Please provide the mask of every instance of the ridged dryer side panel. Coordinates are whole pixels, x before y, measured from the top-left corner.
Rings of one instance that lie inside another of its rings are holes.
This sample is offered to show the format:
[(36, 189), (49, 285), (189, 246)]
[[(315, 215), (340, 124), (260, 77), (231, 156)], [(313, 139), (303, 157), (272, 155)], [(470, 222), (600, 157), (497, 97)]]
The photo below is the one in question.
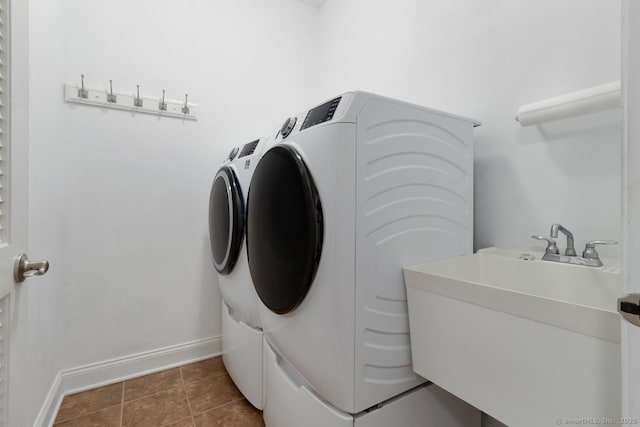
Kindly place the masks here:
[(473, 229), (473, 123), (403, 103), (373, 96), (357, 116), (356, 205), (356, 266), (355, 397), (356, 409), (362, 410), (424, 382), (412, 369), (406, 294), (402, 271), (403, 266), (471, 253)]

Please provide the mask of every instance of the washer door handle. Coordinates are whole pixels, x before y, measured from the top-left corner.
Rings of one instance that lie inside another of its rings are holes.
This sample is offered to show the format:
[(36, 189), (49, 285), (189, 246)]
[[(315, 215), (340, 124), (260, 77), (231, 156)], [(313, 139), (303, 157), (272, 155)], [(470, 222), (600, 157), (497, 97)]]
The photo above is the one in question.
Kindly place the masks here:
[(43, 275), (48, 271), (49, 267), (49, 262), (45, 260), (41, 261), (29, 261), (26, 254), (20, 254), (16, 259), (14, 266), (14, 280), (18, 283), (24, 282), (26, 278), (33, 276), (39, 276)]

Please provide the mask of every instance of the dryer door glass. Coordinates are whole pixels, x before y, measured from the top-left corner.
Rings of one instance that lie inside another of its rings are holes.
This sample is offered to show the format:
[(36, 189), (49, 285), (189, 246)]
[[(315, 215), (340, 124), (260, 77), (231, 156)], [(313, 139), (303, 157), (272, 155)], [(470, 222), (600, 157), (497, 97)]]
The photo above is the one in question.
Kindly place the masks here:
[(225, 166), (219, 170), (214, 179), (210, 196), (209, 213), (209, 232), (214, 264), (217, 271), (222, 274), (229, 274), (235, 265), (239, 254), (243, 239), (244, 215), (243, 199), (237, 178), (231, 167)]
[(256, 291), (263, 303), (273, 312), (282, 314), (292, 311), (302, 302), (314, 279), (322, 251), (323, 233), (323, 214), (319, 196), (311, 176), (304, 162), (296, 150), (286, 144), (273, 148), (265, 153), (256, 167), (251, 182), (247, 205), (247, 244), (249, 268)]

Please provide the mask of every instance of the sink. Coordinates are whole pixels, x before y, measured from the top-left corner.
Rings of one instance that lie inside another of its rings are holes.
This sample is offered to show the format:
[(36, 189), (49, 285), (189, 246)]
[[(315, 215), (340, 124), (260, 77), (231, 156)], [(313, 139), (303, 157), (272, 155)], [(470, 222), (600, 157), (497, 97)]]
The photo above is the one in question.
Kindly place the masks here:
[(416, 372), (508, 425), (517, 426), (547, 426), (582, 418), (617, 419), (620, 415), (620, 317), (616, 310), (617, 299), (622, 293), (622, 276), (619, 262), (604, 259), (605, 265), (597, 268), (541, 261), (542, 253), (487, 248), (475, 254), (404, 268), (409, 312), (413, 365)]

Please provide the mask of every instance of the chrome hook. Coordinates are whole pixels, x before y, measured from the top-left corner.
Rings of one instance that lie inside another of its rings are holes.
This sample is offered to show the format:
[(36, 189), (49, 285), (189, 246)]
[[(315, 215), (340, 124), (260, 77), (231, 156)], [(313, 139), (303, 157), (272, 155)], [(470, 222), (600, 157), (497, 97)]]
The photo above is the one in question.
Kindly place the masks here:
[(84, 79), (85, 75), (83, 74), (81, 74), (81, 88), (78, 89), (78, 97), (81, 98), (87, 99), (88, 97), (88, 91), (85, 89), (84, 84)]
[(162, 93), (162, 99), (160, 103), (159, 104), (159, 110), (164, 111), (168, 110), (167, 109), (167, 105), (165, 101), (165, 91), (163, 88)]
[(190, 110), (187, 104), (188, 98), (188, 94), (185, 94), (185, 101), (183, 106), (182, 107), (182, 112), (185, 114), (190, 114)]
[(109, 80), (110, 86), (110, 90), (108, 94), (107, 95), (107, 101), (111, 103), (116, 103), (117, 101), (117, 96), (113, 94), (112, 85), (112, 80)]
[(143, 105), (143, 101), (140, 97), (139, 90), (140, 85), (136, 85), (137, 89), (136, 93), (136, 97), (134, 97), (134, 106), (138, 107), (142, 107)]

